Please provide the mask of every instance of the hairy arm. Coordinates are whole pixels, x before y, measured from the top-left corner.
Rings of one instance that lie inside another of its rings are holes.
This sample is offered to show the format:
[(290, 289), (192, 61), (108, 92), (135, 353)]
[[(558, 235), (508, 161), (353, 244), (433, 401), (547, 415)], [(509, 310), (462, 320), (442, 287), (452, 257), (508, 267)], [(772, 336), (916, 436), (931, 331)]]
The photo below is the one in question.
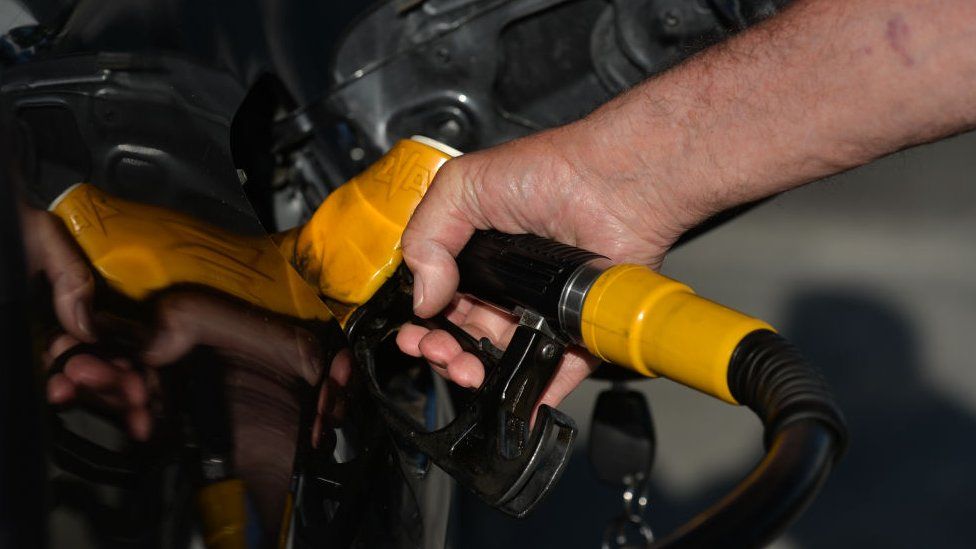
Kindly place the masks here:
[(658, 78), (651, 79), (601, 108), (566, 136), (578, 150), (617, 151), (588, 158), (584, 152), (574, 153), (579, 165), (604, 177), (616, 170), (626, 171), (634, 186), (668, 196), (668, 203), (690, 215), (682, 224), (699, 222), (705, 214), (779, 192), (864, 163), (886, 154), (975, 127), (976, 118), (976, 3), (964, 0), (861, 0), (857, 1), (801, 0), (775, 18), (695, 57)]

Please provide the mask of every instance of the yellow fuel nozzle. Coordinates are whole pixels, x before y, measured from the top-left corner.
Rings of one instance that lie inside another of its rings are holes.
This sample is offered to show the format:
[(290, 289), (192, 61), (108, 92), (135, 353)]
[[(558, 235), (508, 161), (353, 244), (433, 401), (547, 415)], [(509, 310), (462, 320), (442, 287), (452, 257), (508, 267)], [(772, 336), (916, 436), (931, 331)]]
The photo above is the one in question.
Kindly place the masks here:
[[(616, 265), (588, 252), (529, 235), (505, 235), (490, 231), (477, 233), (459, 257), (460, 290), (509, 310), (529, 309), (541, 314), (553, 328), (582, 344), (599, 357), (647, 376), (667, 377), (728, 402), (734, 402), (726, 378), (729, 361), (738, 343), (753, 330), (772, 330), (768, 324), (697, 296), (686, 286), (639, 265)], [(344, 327), (356, 308), (366, 304), (402, 263), (400, 236), (439, 168), (459, 152), (423, 137), (399, 141), (383, 158), (329, 196), (306, 226), (282, 241), (303, 277), (319, 290)]]
[(728, 402), (736, 402), (726, 381), (729, 364), (737, 345), (749, 334), (758, 330), (772, 330), (768, 324), (698, 296), (687, 286), (639, 265), (626, 264), (614, 265), (606, 257), (531, 235), (504, 235), (490, 230), (475, 234), (457, 259), (461, 275), (460, 290), (510, 310), (529, 309), (545, 317), (550, 327), (602, 359), (650, 377), (666, 377)]
[[(211, 286), (276, 312), (300, 318), (329, 319), (329, 312), (301, 281), (301, 277), (319, 292), (343, 326), (358, 307), (365, 305), (403, 262), (399, 238), (441, 165), (461, 153), (426, 138), (399, 141), (384, 157), (330, 195), (306, 226), (272, 237), (301, 275), (300, 279), (277, 254), (270, 239), (235, 236), (169, 210), (128, 202), (109, 196), (89, 184), (74, 187), (52, 206), (107, 281), (135, 299), (175, 283), (190, 282)], [(729, 360), (738, 343), (750, 332), (772, 328), (766, 323), (697, 296), (688, 287), (639, 265), (615, 265), (587, 252), (528, 235), (515, 236), (488, 232), (478, 233), (460, 255), (461, 290), (507, 309), (530, 308), (547, 318), (551, 327), (560, 330), (601, 358), (648, 376), (664, 376), (729, 402), (734, 402), (726, 378)]]
[(282, 240), (286, 256), (306, 280), (319, 291), (344, 328), (354, 310), (367, 302), (395, 271), (402, 261), (400, 239), (407, 223), (426, 192), (438, 169), (459, 152), (430, 139), (418, 136), (411, 139), (401, 140), (379, 160), (328, 196), (307, 224), (296, 230), (293, 237)]

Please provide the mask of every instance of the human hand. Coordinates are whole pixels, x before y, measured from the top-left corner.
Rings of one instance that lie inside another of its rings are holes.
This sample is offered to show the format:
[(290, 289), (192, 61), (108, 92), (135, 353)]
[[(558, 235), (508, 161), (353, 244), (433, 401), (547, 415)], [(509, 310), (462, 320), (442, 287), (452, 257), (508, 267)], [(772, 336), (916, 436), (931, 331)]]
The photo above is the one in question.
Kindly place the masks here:
[(33, 276), (43, 274), (51, 285), (54, 310), (60, 324), (67, 334), (79, 342), (91, 343), (96, 339), (92, 317), (92, 304), (95, 285), (92, 273), (84, 256), (68, 235), (61, 220), (48, 212), (21, 205), (20, 213), (25, 252), (29, 274)]
[(175, 363), (199, 346), (209, 348), (226, 367), (224, 376), (225, 398), (232, 424), (235, 471), (245, 482), (265, 526), (271, 531), (278, 526), (291, 476), (299, 430), (302, 387), (315, 386), (321, 381), (311, 439), (314, 448), (322, 445), (327, 432), (342, 422), (345, 412), (345, 387), (351, 374), (351, 360), (348, 352), (339, 352), (326, 372), (324, 366), (331, 352), (313, 331), (257, 309), (207, 293), (188, 291), (166, 293), (157, 303), (157, 331), (141, 357), (149, 367), (160, 368)]
[[(580, 122), (451, 160), (442, 167), (406, 229), (402, 239), (404, 260), (414, 275), (414, 312), (426, 318), (446, 308), (448, 318), (477, 337), (489, 337), (496, 345), (505, 346), (515, 328), (514, 318), (465, 296), (455, 296), (459, 277), (454, 259), (476, 229), (494, 229), (511, 234), (532, 233), (606, 255), (612, 259), (658, 267), (667, 249), (682, 233), (709, 214), (707, 207), (688, 208), (679, 193), (673, 192), (672, 184), (627, 158), (634, 153), (599, 141), (599, 126), (607, 124), (607, 117), (599, 114)], [(474, 356), (464, 352), (448, 333), (407, 324), (398, 334), (397, 343), (405, 353), (426, 358), (438, 373), (465, 387), (478, 387), (484, 378), (483, 367)], [(540, 403), (554, 406), (593, 370), (598, 361), (580, 349), (570, 349)]]
[[(50, 282), (54, 311), (62, 332), (55, 336), (42, 356), (42, 365), (49, 370), (58, 356), (79, 344), (96, 342), (96, 337), (92, 307), (95, 286), (93, 275), (82, 253), (67, 234), (62, 221), (48, 212), (21, 205), (20, 213), (27, 265), (30, 275), (43, 275)], [(48, 380), (46, 390), (48, 402), (55, 405), (68, 405), (80, 400), (106, 409), (124, 418), (130, 434), (135, 440), (147, 440), (151, 429), (151, 419), (148, 409), (148, 393), (146, 379), (134, 370), (131, 360), (124, 358), (107, 359), (89, 354), (79, 354), (69, 359), (64, 365), (63, 371), (53, 374)]]
[[(81, 402), (105, 409), (114, 415), (123, 418), (131, 438), (140, 441), (147, 441), (151, 433), (152, 420), (149, 408), (150, 393), (157, 384), (155, 379), (134, 370), (132, 360), (122, 357), (108, 358), (86, 353), (79, 353), (68, 359), (63, 365), (63, 369), (48, 378), (46, 389), (48, 403), (57, 406), (67, 406)], [(83, 343), (68, 333), (61, 333), (52, 339), (51, 344), (41, 357), (45, 370), (50, 370), (60, 355)]]
[[(333, 349), (326, 349), (313, 331), (248, 306), (208, 293), (189, 290), (169, 291), (153, 301), (156, 315), (155, 327), (141, 355), (130, 358), (105, 358), (85, 353), (75, 355), (65, 363), (63, 372), (53, 375), (48, 382), (48, 400), (53, 404), (69, 405), (78, 401), (106, 409), (124, 418), (133, 439), (145, 441), (152, 432), (151, 396), (159, 391), (158, 370), (180, 362), (198, 348), (210, 349), (214, 360), (224, 366), (224, 402), (227, 407), (233, 439), (235, 472), (246, 484), (264, 524), (273, 530), (280, 518), (296, 449), (303, 387), (315, 386), (323, 377), (318, 395), (317, 411), (311, 433), (312, 445), (318, 447), (330, 429), (342, 422), (345, 409), (345, 386), (351, 373), (351, 361), (347, 352), (337, 354), (328, 372), (323, 375), (323, 363)], [(62, 353), (81, 342), (64, 333), (56, 338), (44, 358), (48, 367)], [(105, 327), (102, 313), (95, 313), (95, 326)], [(146, 367), (139, 372), (132, 365), (137, 362)]]

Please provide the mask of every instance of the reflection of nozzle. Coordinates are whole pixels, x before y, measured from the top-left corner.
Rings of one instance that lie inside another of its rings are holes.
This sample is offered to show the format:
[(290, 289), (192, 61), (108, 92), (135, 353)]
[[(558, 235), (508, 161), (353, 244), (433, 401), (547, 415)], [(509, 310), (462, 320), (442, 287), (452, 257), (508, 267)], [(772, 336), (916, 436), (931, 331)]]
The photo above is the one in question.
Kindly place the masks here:
[(244, 236), (232, 233), (178, 212), (114, 197), (90, 184), (79, 184), (65, 191), (51, 207), (51, 212), (61, 218), (73, 238), (83, 250), (94, 268), (112, 288), (132, 299), (139, 300), (175, 285), (186, 284), (209, 287), (267, 310), (295, 318), (329, 320), (332, 316), (315, 294), (283, 258), (274, 242), (270, 238)]
[(243, 481), (235, 477), (233, 466), (233, 435), (227, 400), (225, 396), (224, 370), (217, 361), (212, 351), (206, 348), (200, 348), (193, 351), (180, 361), (188, 378), (185, 392), (189, 437), (198, 449), (201, 485), (197, 492), (196, 502), (205, 544), (208, 549), (243, 549), (247, 547), (246, 541), (247, 519), (246, 491)]
[(203, 486), (197, 493), (196, 501), (205, 545), (209, 549), (243, 549), (247, 547), (246, 535), (247, 515), (245, 485), (240, 479), (232, 478)]

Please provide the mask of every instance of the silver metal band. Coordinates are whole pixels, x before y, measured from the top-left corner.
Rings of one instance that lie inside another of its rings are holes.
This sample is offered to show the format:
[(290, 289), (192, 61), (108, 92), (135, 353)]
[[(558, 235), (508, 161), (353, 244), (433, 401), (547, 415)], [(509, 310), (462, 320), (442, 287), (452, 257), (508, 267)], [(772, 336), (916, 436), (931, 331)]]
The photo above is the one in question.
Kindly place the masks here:
[(558, 308), (558, 318), (561, 328), (577, 343), (582, 343), (581, 321), (584, 302), (590, 288), (600, 275), (613, 265), (609, 259), (600, 257), (583, 264), (572, 274), (561, 292)]
[(463, 153), (452, 147), (444, 143), (428, 137), (420, 135), (413, 135), (410, 139), (436, 149), (443, 153), (455, 158), (463, 155)]

